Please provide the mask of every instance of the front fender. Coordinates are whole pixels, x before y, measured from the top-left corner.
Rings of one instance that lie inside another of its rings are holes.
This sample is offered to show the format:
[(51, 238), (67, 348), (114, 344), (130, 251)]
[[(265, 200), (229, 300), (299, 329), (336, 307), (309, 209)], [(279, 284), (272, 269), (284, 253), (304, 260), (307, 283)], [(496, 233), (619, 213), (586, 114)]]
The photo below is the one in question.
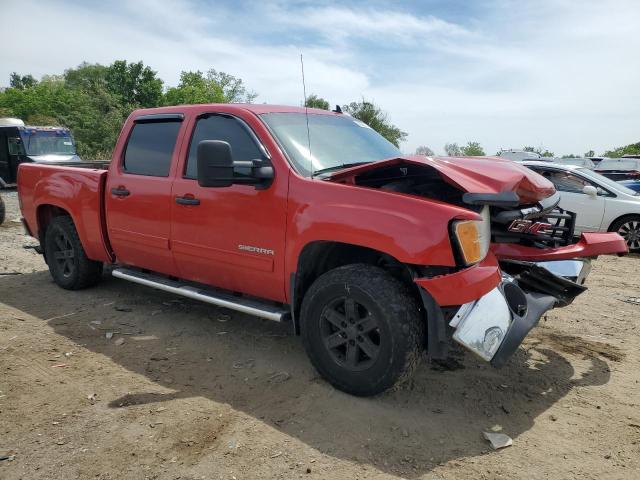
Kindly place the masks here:
[(336, 183), (296, 178), (291, 182), (287, 223), (287, 273), (296, 272), (298, 258), (305, 246), (313, 242), (324, 241), (337, 242), (365, 247), (387, 254), (402, 263), (438, 266), (456, 266), (448, 229), (449, 222), (455, 218), (475, 219), (478, 215), (469, 210), (442, 202), (400, 194)]

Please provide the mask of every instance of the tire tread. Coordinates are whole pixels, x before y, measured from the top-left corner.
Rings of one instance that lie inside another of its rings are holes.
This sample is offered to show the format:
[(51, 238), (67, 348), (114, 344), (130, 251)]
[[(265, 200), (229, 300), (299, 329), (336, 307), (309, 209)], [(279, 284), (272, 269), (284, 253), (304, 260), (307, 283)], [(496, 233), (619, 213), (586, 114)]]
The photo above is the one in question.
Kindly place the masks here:
[[(303, 342), (313, 364), (328, 381), (339, 389), (355, 395), (364, 396), (374, 395), (390, 388), (396, 388), (411, 379), (423, 356), (425, 328), (418, 301), (404, 284), (381, 268), (367, 264), (351, 264), (326, 272), (317, 279), (305, 294), (301, 310), (301, 317)], [(374, 299), (383, 312), (385, 312), (391, 328), (402, 333), (401, 343), (405, 346), (403, 355), (399, 362), (392, 363), (396, 356), (392, 354), (392, 362), (389, 369), (376, 384), (362, 386), (346, 384), (332, 374), (328, 369), (324, 368), (319, 358), (315, 355), (305, 332), (304, 323), (309, 314), (311, 306), (319, 292), (331, 285), (344, 284), (346, 289), (351, 285), (356, 285)]]

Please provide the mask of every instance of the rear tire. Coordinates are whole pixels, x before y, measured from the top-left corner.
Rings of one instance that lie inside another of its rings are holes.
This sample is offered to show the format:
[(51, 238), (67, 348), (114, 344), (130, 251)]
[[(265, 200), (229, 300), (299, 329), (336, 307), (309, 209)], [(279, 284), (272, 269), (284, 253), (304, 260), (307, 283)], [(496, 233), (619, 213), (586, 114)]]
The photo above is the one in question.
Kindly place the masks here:
[(301, 311), (301, 333), (304, 346), (312, 363), (321, 375), (335, 387), (348, 393), (360, 396), (371, 396), (382, 392), (409, 379), (420, 362), (424, 343), (424, 326), (418, 303), (401, 282), (379, 267), (363, 264), (354, 264), (337, 268), (322, 275), (313, 284), (304, 296)]
[(68, 216), (59, 216), (53, 218), (47, 229), (45, 239), (45, 257), (51, 274), (56, 284), (65, 289), (74, 290), (82, 289), (96, 284), (101, 278), (103, 267), (102, 262), (94, 261), (87, 257), (72, 219)]
[(1, 196), (0, 199), (0, 226), (4, 222), (6, 213), (4, 201), (3, 200)]
[(610, 227), (608, 231), (616, 232), (624, 238), (630, 251), (640, 251), (640, 216), (634, 215), (629, 215), (616, 220)]

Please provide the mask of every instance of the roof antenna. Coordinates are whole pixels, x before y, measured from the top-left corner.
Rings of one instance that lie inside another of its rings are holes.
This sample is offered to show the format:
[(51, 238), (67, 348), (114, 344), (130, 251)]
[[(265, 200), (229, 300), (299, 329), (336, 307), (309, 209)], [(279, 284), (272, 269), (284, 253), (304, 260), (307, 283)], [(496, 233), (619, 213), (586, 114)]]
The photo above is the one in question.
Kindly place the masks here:
[(311, 149), (310, 134), (308, 116), (308, 110), (306, 92), (305, 78), (304, 69), (303, 56), (301, 53), (300, 58), (302, 75), (303, 91), (306, 123), (307, 131), (308, 143), (308, 147), (310, 166), (310, 171), (311, 177), (313, 180), (313, 162), (311, 154)]

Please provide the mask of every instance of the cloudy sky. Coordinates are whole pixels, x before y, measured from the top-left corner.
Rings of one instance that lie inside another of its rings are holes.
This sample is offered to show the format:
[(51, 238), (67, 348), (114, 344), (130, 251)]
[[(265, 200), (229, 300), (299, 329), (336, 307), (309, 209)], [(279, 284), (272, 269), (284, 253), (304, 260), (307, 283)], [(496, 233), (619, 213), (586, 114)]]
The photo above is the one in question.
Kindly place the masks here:
[(640, 0), (490, 0), (486, 1), (434, 0), (407, 2), (268, 1), (256, 2), (199, 0), (76, 1), (72, 0), (24, 1), (2, 0), (0, 7), (5, 31), (5, 47), (0, 52), (0, 86), (7, 86), (10, 71), (38, 76), (60, 72), (83, 61), (107, 64), (116, 59), (141, 60), (154, 68), (167, 85), (176, 85), (181, 70), (221, 70), (241, 77), (250, 89), (258, 93), (258, 102), (298, 105), (302, 100), (299, 55), (304, 54), (307, 90), (340, 105), (363, 97), (375, 101), (387, 111), (391, 120), (409, 134), (401, 148), (408, 153), (423, 144), (442, 154), (445, 142), (479, 141), (490, 154), (507, 147), (542, 146), (558, 154), (583, 153), (592, 148), (599, 153), (609, 148), (640, 141)]

